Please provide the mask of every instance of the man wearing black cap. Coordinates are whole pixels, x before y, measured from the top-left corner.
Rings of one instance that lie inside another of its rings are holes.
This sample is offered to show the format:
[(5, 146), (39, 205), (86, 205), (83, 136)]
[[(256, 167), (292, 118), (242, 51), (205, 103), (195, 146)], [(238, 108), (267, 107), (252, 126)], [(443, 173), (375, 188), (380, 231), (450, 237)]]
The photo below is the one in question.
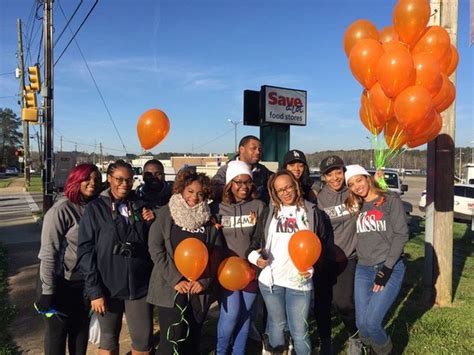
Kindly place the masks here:
[(349, 194), (349, 191), (345, 184), (344, 177), (345, 168), (344, 161), (339, 157), (335, 155), (331, 155), (322, 160), (320, 166), (321, 175), (324, 182), (324, 185), (317, 197), (317, 201), (318, 207), (322, 210), (327, 232), (333, 234), (335, 260), (331, 269), (336, 271), (334, 283), (332, 290), (332, 303), (343, 321), (347, 332), (351, 335), (349, 341), (348, 354), (356, 355), (361, 353), (362, 343), (354, 336), (357, 332), (355, 321), (354, 288), (354, 283), (355, 269), (357, 262), (355, 247), (357, 242), (356, 235), (356, 215), (351, 215), (345, 206), (345, 201)]

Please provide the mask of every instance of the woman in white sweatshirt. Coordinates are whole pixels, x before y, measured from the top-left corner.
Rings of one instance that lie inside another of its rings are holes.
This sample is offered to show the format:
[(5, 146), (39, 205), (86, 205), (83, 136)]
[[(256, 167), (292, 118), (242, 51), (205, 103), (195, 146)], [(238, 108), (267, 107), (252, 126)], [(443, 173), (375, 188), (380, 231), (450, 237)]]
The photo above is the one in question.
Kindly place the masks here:
[(313, 287), (312, 277), (313, 273), (313, 267), (301, 274), (291, 261), (288, 249), (288, 243), (293, 234), (301, 230), (312, 230), (323, 240), (325, 236), (320, 212), (315, 205), (308, 201), (304, 200), (300, 185), (292, 173), (287, 170), (282, 170), (272, 176), (268, 183), (268, 187), (271, 200), (268, 211), (263, 213), (264, 218), (262, 239), (258, 245), (253, 245), (253, 251), (248, 254), (249, 261), (262, 269), (258, 278), (260, 290), (266, 305), (268, 313), (264, 343), (266, 350), (273, 352), (278, 352), (286, 350), (288, 346), (284, 331), (289, 330), (297, 354), (310, 354), (312, 349), (308, 329), (308, 318)]

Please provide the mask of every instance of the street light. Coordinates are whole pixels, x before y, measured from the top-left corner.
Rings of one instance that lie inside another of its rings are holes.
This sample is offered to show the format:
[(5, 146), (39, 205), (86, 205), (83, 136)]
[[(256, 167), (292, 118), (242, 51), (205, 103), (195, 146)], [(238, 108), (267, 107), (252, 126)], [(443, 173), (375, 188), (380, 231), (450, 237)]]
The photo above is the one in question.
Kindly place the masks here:
[(233, 121), (230, 119), (228, 119), (228, 123), (229, 122), (234, 125), (234, 133), (235, 137), (234, 144), (234, 151), (237, 155), (237, 125), (243, 122), (242, 121), (242, 120), (237, 121)]

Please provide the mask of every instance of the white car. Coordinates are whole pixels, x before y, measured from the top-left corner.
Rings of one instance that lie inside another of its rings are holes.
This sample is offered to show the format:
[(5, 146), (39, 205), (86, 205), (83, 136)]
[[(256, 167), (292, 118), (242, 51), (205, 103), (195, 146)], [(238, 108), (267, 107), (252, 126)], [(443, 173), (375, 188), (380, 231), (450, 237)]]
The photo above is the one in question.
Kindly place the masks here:
[[(474, 184), (454, 184), (454, 218), (460, 220), (471, 222), (474, 215)], [(425, 212), (426, 206), (426, 190), (422, 192), (422, 194), (419, 203), (419, 207), (420, 211)]]

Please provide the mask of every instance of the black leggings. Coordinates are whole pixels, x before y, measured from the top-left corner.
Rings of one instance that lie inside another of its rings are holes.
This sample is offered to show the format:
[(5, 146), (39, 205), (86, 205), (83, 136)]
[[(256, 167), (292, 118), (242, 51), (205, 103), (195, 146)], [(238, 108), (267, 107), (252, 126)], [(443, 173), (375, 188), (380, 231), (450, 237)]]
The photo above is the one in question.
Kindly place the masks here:
[(357, 330), (355, 319), (354, 287), (355, 271), (357, 262), (357, 258), (352, 258), (342, 262), (336, 262), (338, 271), (336, 284), (333, 287), (333, 304), (340, 316), (347, 330), (352, 336)]
[(84, 298), (83, 289), (84, 285), (83, 281), (68, 281), (64, 279), (57, 279), (56, 288), (53, 303), (54, 308), (65, 315), (55, 315), (50, 318), (44, 317), (45, 332), (44, 349), (46, 355), (62, 355), (66, 354), (66, 340), (68, 345), (69, 354), (74, 355), (86, 354), (87, 350), (89, 330), (89, 302)]
[(153, 323), (152, 316), (152, 306), (146, 302), (146, 297), (135, 300), (124, 300), (112, 298), (106, 298), (106, 312), (104, 316), (99, 316), (98, 318), (101, 332), (100, 337), (100, 348), (107, 350), (116, 350), (119, 346), (119, 338), (122, 326), (122, 319), (124, 312), (126, 317), (129, 332), (132, 342), (132, 348), (137, 351), (144, 352), (150, 351), (152, 344)]
[[(188, 297), (184, 294), (179, 294), (176, 299), (175, 303), (182, 307), (188, 305), (186, 310), (184, 316), (189, 325), (187, 326), (181, 319), (181, 313), (177, 306), (171, 308), (158, 306), (157, 308), (160, 327), (160, 342), (156, 354), (163, 355), (169, 355), (174, 353), (174, 345), (172, 341), (177, 342), (176, 349), (180, 355), (188, 355), (199, 354), (202, 323), (196, 321), (193, 311), (192, 301), (188, 303)], [(185, 336), (189, 328), (189, 336)], [(196, 297), (193, 301), (197, 301)]]
[(332, 286), (334, 278), (334, 274), (331, 266), (332, 262), (321, 257), (315, 267), (315, 272), (313, 277), (314, 283), (314, 310), (318, 332), (320, 339), (326, 339), (331, 338), (331, 313), (332, 291)]

